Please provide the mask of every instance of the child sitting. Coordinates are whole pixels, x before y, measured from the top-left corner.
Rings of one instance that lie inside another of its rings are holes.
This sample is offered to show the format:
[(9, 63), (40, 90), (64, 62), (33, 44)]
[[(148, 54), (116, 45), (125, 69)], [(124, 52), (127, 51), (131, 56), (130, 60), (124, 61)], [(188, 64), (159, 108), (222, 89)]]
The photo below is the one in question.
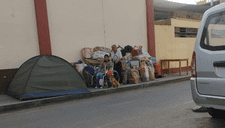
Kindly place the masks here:
[[(104, 60), (101, 64), (99, 68), (98, 72), (96, 76), (96, 87), (94, 88), (99, 88), (99, 80), (102, 79), (103, 79), (103, 77), (106, 73), (108, 70), (112, 70), (113, 66), (113, 64), (110, 60), (108, 55), (107, 54), (104, 56)], [(101, 88), (103, 88), (102, 86)]]

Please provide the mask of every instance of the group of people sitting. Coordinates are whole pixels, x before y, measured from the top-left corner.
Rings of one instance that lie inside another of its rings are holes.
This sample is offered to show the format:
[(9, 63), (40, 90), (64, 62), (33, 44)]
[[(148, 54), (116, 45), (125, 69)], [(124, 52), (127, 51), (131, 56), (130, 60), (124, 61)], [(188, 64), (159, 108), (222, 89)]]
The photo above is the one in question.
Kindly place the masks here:
[(117, 50), (117, 46), (116, 45), (112, 45), (112, 51), (110, 57), (106, 54), (104, 57), (104, 60), (99, 67), (98, 74), (97, 72), (96, 79), (96, 84), (95, 88), (101, 88), (103, 87), (99, 87), (99, 81), (101, 78), (102, 80), (104, 75), (108, 75), (112, 74), (112, 71), (115, 70), (117, 71), (120, 78), (120, 80), (118, 82), (121, 84), (123, 80), (122, 77), (122, 65), (121, 60), (123, 60), (123, 58), (120, 50)]

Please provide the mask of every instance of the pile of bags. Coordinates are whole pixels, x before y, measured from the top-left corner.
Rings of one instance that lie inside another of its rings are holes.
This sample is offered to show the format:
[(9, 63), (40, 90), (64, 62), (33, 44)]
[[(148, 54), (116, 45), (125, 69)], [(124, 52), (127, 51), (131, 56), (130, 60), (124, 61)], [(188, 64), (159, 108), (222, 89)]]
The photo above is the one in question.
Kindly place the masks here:
[[(119, 46), (121, 52), (124, 60), (122, 62), (122, 72), (123, 84), (128, 84), (126, 83), (133, 84), (142, 82), (146, 82), (151, 80), (155, 80), (155, 76), (156, 70), (158, 74), (159, 73), (161, 72), (159, 64), (155, 63), (151, 60), (151, 57), (147, 51), (142, 50), (142, 46), (135, 46), (133, 47), (129, 45), (128, 45), (123, 48)], [(109, 48), (97, 46), (98, 47), (93, 48), (93, 50), (92, 52), (92, 48), (86, 47), (81, 50), (82, 55), (85, 60), (85, 62), (92, 63), (98, 63), (100, 64), (106, 54), (110, 56), (110, 54), (111, 50)], [(75, 65), (77, 65), (77, 70), (80, 72), (82, 72), (82, 68), (84, 68), (86, 66), (84, 62), (80, 63)], [(139, 61), (140, 65), (139, 67), (135, 65), (131, 65), (131, 61), (134, 59)]]
[(130, 84), (134, 84), (142, 82), (146, 82), (151, 80), (155, 80), (155, 70), (153, 64), (151, 60), (147, 61), (143, 61), (145, 60), (141, 61), (141, 65), (140, 67), (134, 66), (133, 65), (129, 72), (128, 79), (128, 80)]
[[(145, 60), (150, 59), (151, 57), (148, 52), (147, 52), (143, 50), (142, 51), (142, 46), (135, 46), (133, 47), (129, 45), (128, 45), (123, 48), (119, 46), (119, 47), (123, 49), (119, 50), (121, 51), (123, 57), (127, 59), (129, 59), (133, 57), (134, 59)], [(100, 59), (104, 59), (104, 55), (110, 55), (111, 50), (109, 48), (97, 46), (97, 47), (94, 48), (92, 52), (92, 48), (86, 47), (81, 50), (82, 55), (84, 59), (94, 59), (92, 60)]]
[(100, 59), (104, 59), (104, 55), (110, 55), (110, 49), (105, 47), (100, 47), (98, 46), (94, 48), (92, 53), (92, 48), (86, 47), (81, 50), (82, 55), (84, 59), (94, 59), (92, 60)]

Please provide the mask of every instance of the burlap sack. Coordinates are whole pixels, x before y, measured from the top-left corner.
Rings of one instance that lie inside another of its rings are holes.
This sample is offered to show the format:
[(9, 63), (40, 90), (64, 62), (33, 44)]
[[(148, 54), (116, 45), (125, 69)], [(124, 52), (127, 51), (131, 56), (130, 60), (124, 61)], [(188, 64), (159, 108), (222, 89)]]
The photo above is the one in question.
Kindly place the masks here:
[(149, 76), (150, 80), (155, 80), (154, 67), (148, 66)]
[(130, 69), (129, 82), (129, 84), (131, 80), (132, 81), (135, 83), (139, 83), (140, 81), (140, 77), (139, 73), (137, 69)]

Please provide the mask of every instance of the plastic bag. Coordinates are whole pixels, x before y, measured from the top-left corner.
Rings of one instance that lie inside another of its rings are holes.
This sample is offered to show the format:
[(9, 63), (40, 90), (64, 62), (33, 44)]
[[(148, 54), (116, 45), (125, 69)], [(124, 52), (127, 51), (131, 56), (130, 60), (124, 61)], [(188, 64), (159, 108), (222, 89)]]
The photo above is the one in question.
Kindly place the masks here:
[(142, 81), (145, 82), (150, 80), (149, 77), (149, 71), (147, 66), (144, 60), (143, 62), (142, 60), (140, 69)]
[(92, 54), (92, 59), (104, 59), (104, 56), (107, 55), (105, 54), (110, 55), (109, 53), (102, 51), (97, 51)]
[(152, 61), (150, 60), (146, 62), (147, 66), (148, 66), (149, 76), (150, 80), (155, 80), (155, 76), (154, 72), (155, 74), (155, 69)]
[(143, 51), (142, 50), (143, 54), (136, 56), (132, 57), (139, 60), (146, 60), (146, 61), (150, 60), (151, 57), (147, 52)]
[(133, 48), (132, 46), (128, 45), (124, 47), (124, 49), (126, 52), (127, 53), (131, 53)]
[(103, 79), (99, 79), (99, 85), (103, 86), (104, 84), (104, 83)]
[(148, 57), (146, 58), (151, 58), (150, 54), (147, 52), (143, 50), (142, 51), (143, 54), (141, 55)]
[(122, 71), (123, 79), (123, 83), (126, 84), (127, 84), (127, 80), (130, 69), (130, 66), (131, 62), (129, 61), (122, 61), (122, 65), (123, 73)]
[(76, 64), (76, 68), (79, 73), (82, 74), (84, 67), (87, 66), (85, 63), (80, 63), (82, 64)]
[(132, 55), (131, 53), (126, 53), (126, 54), (123, 58), (126, 60), (131, 60), (133, 56)]
[(91, 58), (92, 56), (92, 48), (86, 47), (82, 49), (81, 52), (84, 58)]
[(134, 47), (131, 52), (133, 56), (137, 56), (142, 54), (142, 46), (134, 46)]

